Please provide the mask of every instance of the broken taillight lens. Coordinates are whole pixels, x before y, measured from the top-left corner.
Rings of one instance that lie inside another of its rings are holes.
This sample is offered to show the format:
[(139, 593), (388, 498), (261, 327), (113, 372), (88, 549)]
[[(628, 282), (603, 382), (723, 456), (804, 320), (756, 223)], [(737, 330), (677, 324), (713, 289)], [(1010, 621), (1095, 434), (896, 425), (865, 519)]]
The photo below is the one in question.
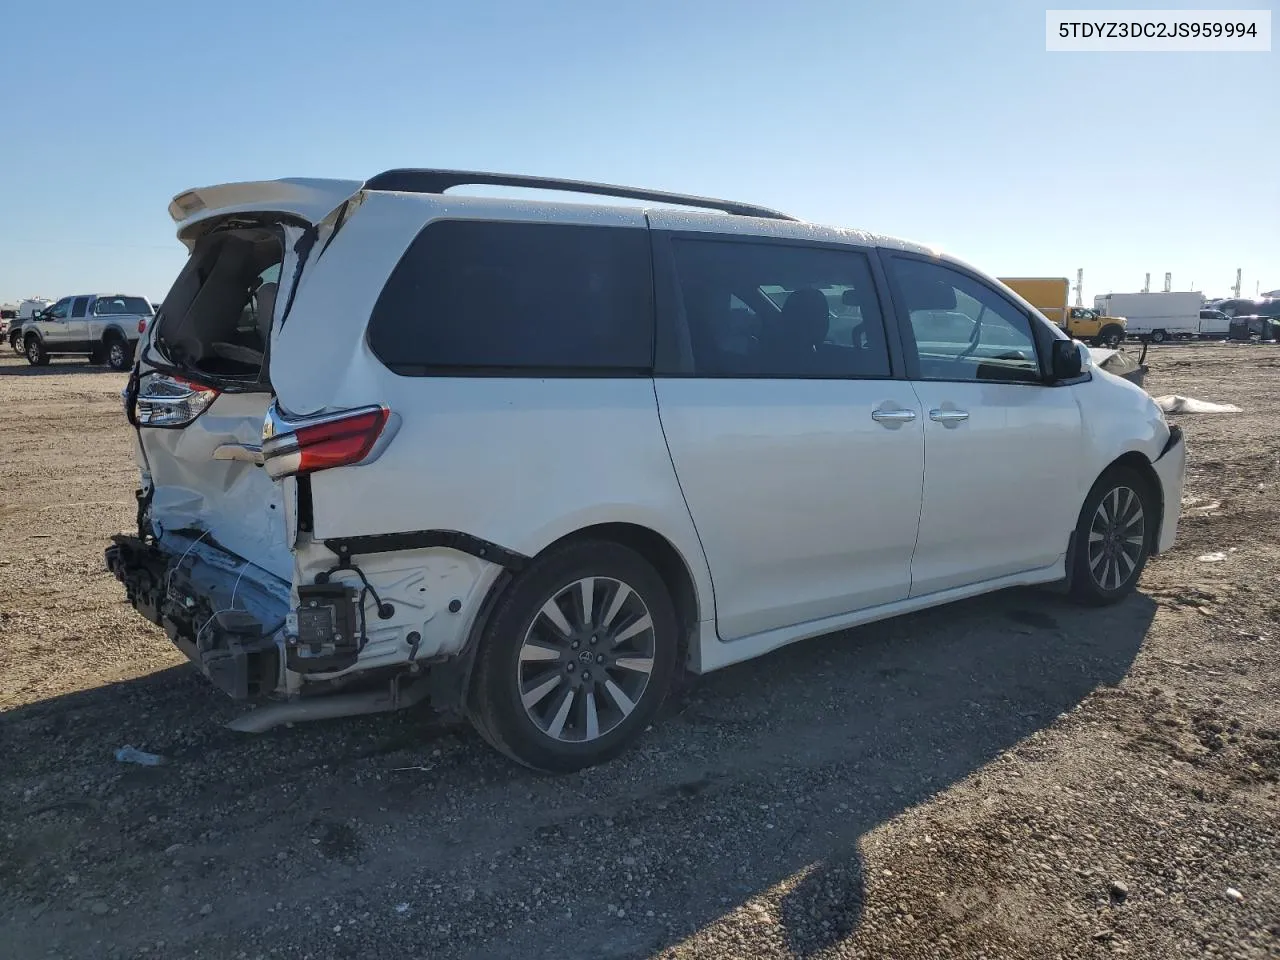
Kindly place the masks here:
[(292, 422), (281, 417), (275, 409), (269, 412), (265, 427), (262, 451), (264, 466), (272, 477), (311, 473), (335, 467), (357, 464), (369, 457), (381, 437), (390, 417), (390, 409), (378, 405)]
[(176, 376), (153, 374), (143, 378), (136, 402), (136, 415), (139, 426), (172, 428), (188, 426), (220, 396), (217, 389)]

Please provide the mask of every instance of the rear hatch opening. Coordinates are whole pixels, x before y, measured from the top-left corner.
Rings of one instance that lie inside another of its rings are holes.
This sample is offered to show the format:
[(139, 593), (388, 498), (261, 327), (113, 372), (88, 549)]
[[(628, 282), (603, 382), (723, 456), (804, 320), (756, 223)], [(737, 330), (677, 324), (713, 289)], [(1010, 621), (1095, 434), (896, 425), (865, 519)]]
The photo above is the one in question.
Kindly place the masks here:
[(283, 228), (277, 225), (227, 227), (201, 237), (161, 308), (148, 344), (153, 363), (182, 370), (188, 377), (210, 383), (224, 382), (228, 386), (268, 388), (267, 354), (285, 250)]

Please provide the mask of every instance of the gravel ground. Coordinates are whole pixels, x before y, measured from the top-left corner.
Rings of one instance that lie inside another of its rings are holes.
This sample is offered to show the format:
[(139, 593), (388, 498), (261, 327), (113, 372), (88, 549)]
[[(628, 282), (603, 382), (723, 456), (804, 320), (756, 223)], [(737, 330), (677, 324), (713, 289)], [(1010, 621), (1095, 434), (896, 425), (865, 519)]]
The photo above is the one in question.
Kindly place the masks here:
[[(7, 957), (553, 958), (728, 957), (1280, 957), (1280, 622), (1280, 443), (1275, 425), (1280, 349), (1261, 346), (1179, 346), (1152, 350), (1149, 389), (1239, 404), (1244, 414), (1181, 418), (1192, 456), (1178, 548), (1148, 566), (1139, 595), (1107, 611), (1079, 610), (1048, 591), (1013, 591), (799, 645), (693, 682), (631, 754), (606, 767), (562, 778), (538, 777), (497, 757), (472, 733), (421, 711), (284, 728), (255, 738), (225, 730), (236, 708), (186, 667), (159, 632), (131, 611), (101, 562), (108, 535), (132, 525), (134, 468), (118, 397), (124, 377), (71, 361), (34, 371), (12, 357), (0, 358), (0, 518), (0, 955)], [(167, 757), (157, 769), (115, 763), (112, 751), (126, 743)], [(1198, 562), (1197, 556), (1225, 550), (1224, 562)]]

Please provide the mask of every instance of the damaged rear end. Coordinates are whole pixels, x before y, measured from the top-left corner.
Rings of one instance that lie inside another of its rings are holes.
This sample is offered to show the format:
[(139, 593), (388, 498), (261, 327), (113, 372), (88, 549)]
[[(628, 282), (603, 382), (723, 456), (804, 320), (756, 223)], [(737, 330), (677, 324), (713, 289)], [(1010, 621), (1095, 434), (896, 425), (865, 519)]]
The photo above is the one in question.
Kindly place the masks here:
[(142, 616), (163, 628), (173, 643), (220, 689), (237, 700), (254, 700), (272, 696), (279, 687), (281, 675), (279, 632), (285, 627), (289, 606), (289, 584), (240, 560), (202, 531), (169, 531), (164, 537), (117, 535), (106, 553), (107, 567), (125, 586), (128, 600)]
[(114, 538), (106, 560), (140, 614), (160, 625), (212, 682), (236, 699), (275, 701), (236, 722), (240, 729), (264, 729), (282, 721), (390, 710), (430, 695), (444, 709), (462, 706), (475, 637), (493, 596), (524, 558), (467, 531), (478, 525), (463, 490), (431, 495), (428, 472), (409, 455), (449, 441), (453, 420), (419, 415), (408, 430), (398, 410), (447, 411), (454, 382), (396, 376), (369, 350), (365, 327), (394, 267), (435, 207), (409, 203), (351, 181), (273, 181), (202, 189), (179, 196), (170, 209), (191, 257), (144, 335), (125, 396), (141, 476), (136, 532)]
[(296, 586), (294, 548), (309, 508), (300, 478), (312, 471), (361, 461), (388, 432), (388, 414), (380, 409), (326, 417), (287, 431), (269, 417), (278, 399), (270, 377), (273, 335), (290, 310), (308, 263), (341, 220), (360, 184), (343, 181), (276, 181), (188, 191), (169, 207), (190, 257), (143, 338), (124, 398), (141, 475), (136, 534), (116, 536), (106, 552), (107, 567), (124, 584), (128, 599), (141, 615), (162, 627), (173, 642), (221, 690), (238, 700), (294, 697), (303, 691), (302, 676), (340, 672), (356, 662), (365, 612), (361, 590), (338, 582)]

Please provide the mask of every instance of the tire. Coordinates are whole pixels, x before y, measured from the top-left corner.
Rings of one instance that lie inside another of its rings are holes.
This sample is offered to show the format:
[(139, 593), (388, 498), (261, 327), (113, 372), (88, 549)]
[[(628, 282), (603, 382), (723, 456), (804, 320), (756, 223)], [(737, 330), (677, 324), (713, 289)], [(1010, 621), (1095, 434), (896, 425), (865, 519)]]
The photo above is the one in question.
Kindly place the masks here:
[[(496, 749), (532, 769), (555, 773), (571, 772), (608, 761), (624, 751), (652, 721), (670, 688), (679, 650), (679, 626), (668, 588), (651, 564), (630, 548), (608, 541), (593, 540), (569, 543), (538, 558), (512, 582), (494, 610), (481, 637), (468, 712), (479, 733)], [(593, 627), (587, 629), (582, 600), (589, 581)]]
[(37, 336), (31, 336), (26, 339), (25, 350), (26, 357), (30, 365), (35, 366), (47, 366), (50, 361), (50, 356)]
[(1168, 338), (1167, 332), (1162, 329), (1159, 329), (1152, 331), (1149, 338), (1152, 343), (1164, 343)]
[(1109, 348), (1114, 349), (1118, 348), (1124, 340), (1124, 329), (1118, 326), (1112, 325), (1103, 328), (1098, 338), (1099, 345)]
[[(1115, 467), (1104, 473), (1095, 484), (1082, 507), (1074, 537), (1071, 584), (1071, 595), (1077, 602), (1094, 606), (1116, 603), (1133, 592), (1150, 555), (1157, 516), (1157, 502), (1147, 478), (1130, 467)], [(1121, 524), (1115, 524), (1112, 517), (1119, 515)], [(1133, 506), (1136, 502), (1139, 513), (1135, 516)]]
[(116, 371), (123, 371), (129, 368), (131, 361), (127, 341), (117, 335), (104, 338), (104, 344), (100, 352), (109, 368)]
[(10, 345), (13, 351), (20, 356), (25, 354), (25, 348), (20, 335), (20, 331), (11, 332), (9, 339)]

